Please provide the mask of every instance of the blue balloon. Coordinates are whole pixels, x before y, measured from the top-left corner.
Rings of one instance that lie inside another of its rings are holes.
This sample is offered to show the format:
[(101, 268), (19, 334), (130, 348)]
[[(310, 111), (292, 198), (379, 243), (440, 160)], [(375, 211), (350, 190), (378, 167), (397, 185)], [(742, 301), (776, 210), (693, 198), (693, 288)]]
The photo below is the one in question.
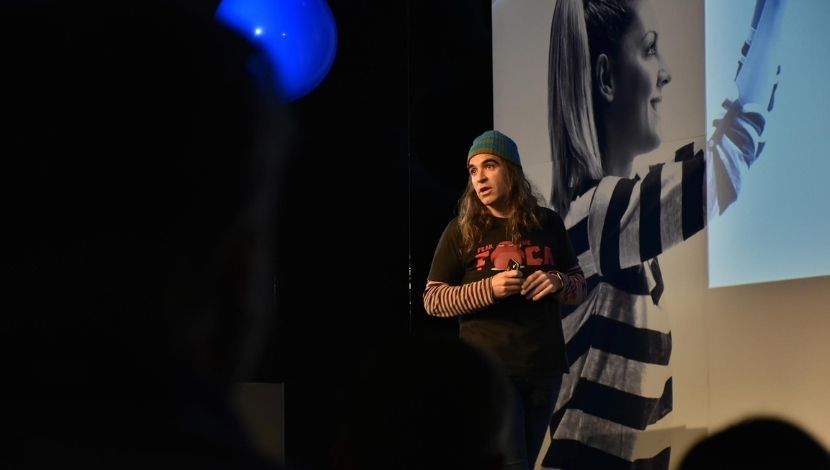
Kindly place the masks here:
[(216, 15), (221, 21), (260, 45), (273, 63), (276, 73), (277, 86), (285, 99), (291, 101), (306, 95), (318, 86), (327, 75), (334, 60), (337, 47), (337, 30), (333, 15), (325, 0), (223, 0), (217, 10)]

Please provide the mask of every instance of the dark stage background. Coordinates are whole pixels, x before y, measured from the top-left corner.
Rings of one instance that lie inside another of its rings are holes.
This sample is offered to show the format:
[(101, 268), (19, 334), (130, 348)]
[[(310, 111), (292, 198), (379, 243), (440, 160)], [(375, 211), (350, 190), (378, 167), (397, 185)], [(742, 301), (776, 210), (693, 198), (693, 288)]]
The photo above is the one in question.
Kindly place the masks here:
[(266, 357), (252, 381), (285, 383), (285, 453), (287, 463), (296, 468), (326, 468), (345, 394), (358, 362), (380, 341), (413, 335), (428, 337), (454, 336), (457, 328), (455, 320), (429, 318), (424, 313), (421, 297), (435, 246), (467, 181), (463, 158), (474, 136), (493, 126), (491, 8), (489, 0), (426, 0), (398, 2), (371, 0), (329, 0), (338, 28), (338, 53), (329, 75), (316, 90), (292, 104), (294, 142), (287, 178), (280, 192), (281, 208), (278, 243), (278, 276), (275, 283), (276, 323)]

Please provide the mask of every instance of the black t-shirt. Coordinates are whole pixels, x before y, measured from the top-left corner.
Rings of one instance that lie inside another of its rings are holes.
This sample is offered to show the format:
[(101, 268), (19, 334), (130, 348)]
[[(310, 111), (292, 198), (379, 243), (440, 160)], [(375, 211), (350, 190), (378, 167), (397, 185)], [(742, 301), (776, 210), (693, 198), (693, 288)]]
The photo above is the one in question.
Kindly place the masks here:
[[(552, 377), (567, 371), (567, 360), (558, 303), (551, 294), (536, 302), (517, 294), (504, 299), (485, 309), (459, 317), (461, 338), (489, 352), (501, 361), (509, 376)], [(454, 285), (466, 284), (490, 277), (507, 269), (511, 259), (520, 263), (524, 277), (537, 270), (552, 271), (567, 271), (578, 264), (561, 218), (552, 210), (540, 208), (538, 214), (542, 228), (522, 237), (518, 247), (512, 242), (506, 231), (506, 219), (495, 218), (492, 226), (472, 253), (462, 254), (462, 239), (457, 217), (450, 222), (442, 235), (435, 253), (428, 279)]]

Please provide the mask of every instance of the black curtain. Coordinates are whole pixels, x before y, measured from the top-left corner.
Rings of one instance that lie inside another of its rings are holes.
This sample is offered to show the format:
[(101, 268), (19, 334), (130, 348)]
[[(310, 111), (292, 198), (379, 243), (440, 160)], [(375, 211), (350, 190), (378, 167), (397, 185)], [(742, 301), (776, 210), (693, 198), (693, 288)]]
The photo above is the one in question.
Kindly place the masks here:
[(333, 441), (357, 365), (380, 341), (409, 336), (455, 336), (456, 321), (428, 317), (424, 312), (421, 298), (433, 251), (444, 226), (454, 214), (455, 202), (466, 184), (464, 159), (472, 138), (492, 126), (492, 62), (490, 1), (478, 0), (409, 0), (405, 2), (370, 0), (328, 0), (338, 27), (338, 53), (329, 75), (315, 91), (291, 104), (293, 123), (293, 145), (286, 180), (281, 188), (277, 262), (278, 274), (275, 284), (276, 313), (273, 338), (255, 381), (285, 382), (286, 460), (293, 469), (329, 468)]

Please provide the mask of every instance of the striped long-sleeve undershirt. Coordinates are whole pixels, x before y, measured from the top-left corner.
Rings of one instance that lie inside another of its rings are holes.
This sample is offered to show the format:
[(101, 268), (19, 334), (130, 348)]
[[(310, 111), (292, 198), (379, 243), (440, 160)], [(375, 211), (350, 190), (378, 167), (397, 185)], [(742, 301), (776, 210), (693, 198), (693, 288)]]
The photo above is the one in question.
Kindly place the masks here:
[[(428, 281), (424, 294), (424, 305), (428, 314), (440, 317), (452, 317), (472, 313), (493, 305), (496, 301), (494, 296), (490, 277), (479, 281), (457, 286), (435, 281)], [(578, 265), (562, 273), (563, 287), (553, 297), (561, 304), (577, 304), (585, 297), (587, 290), (584, 274)]]

